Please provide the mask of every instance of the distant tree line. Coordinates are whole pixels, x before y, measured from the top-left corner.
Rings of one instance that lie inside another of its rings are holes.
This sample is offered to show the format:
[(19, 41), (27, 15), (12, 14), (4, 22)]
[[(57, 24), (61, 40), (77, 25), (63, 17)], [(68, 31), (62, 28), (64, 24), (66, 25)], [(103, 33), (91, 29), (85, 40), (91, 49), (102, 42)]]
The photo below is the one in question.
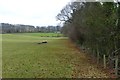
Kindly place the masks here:
[(56, 17), (59, 20), (64, 22), (64, 24), (62, 28), (62, 33), (63, 33), (67, 36), (74, 42), (75, 42), (83, 48), (88, 52), (92, 54), (89, 55), (94, 55), (96, 58), (97, 56), (97, 62), (102, 61), (103, 61), (104, 65), (104, 67), (105, 69), (107, 65), (111, 67), (113, 70), (113, 68), (115, 69), (115, 73), (116, 75), (120, 75), (120, 2), (116, 1), (117, 2), (112, 1), (114, 2), (98, 2), (95, 0), (97, 2), (77, 2), (75, 1), (70, 3), (66, 5)]
[(37, 27), (30, 25), (16, 24), (15, 25), (7, 23), (0, 23), (0, 33), (20, 33), (33, 32), (42, 32), (40, 33), (46, 32), (44, 33), (51, 32), (60, 32), (61, 28), (60, 26), (41, 26), (43, 27), (35, 26)]

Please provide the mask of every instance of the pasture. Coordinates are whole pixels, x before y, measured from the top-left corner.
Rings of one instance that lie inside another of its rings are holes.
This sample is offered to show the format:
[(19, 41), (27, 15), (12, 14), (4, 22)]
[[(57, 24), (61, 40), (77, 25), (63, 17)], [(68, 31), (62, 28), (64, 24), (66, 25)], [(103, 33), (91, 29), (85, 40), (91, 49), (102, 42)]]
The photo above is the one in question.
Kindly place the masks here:
[(0, 77), (2, 77), (2, 35), (0, 33)]
[[(64, 53), (67, 49), (64, 45), (65, 41), (66, 43), (67, 38), (63, 37), (55, 37), (62, 34), (60, 34), (50, 33), (18, 33), (16, 34), (3, 34), (2, 39), (3, 47), (2, 45), (3, 55), (2, 53), (3, 65), (2, 63), (3, 71), (2, 69), (3, 78), (35, 78), (35, 77), (39, 78), (56, 77), (71, 77), (72, 65), (68, 63), (62, 62), (61, 59), (63, 55), (67, 55)], [(38, 44), (36, 43), (40, 42), (44, 40), (46, 40), (49, 42), (46, 44)]]
[[(85, 53), (80, 52), (78, 48), (66, 37), (62, 37), (62, 34), (48, 33), (19, 33), (14, 34), (3, 34), (2, 37), (2, 77), (5, 78), (85, 78), (96, 77), (101, 78), (108, 77), (105, 72), (104, 72), (95, 65), (96, 64), (90, 63), (92, 62), (89, 57), (87, 57)], [(48, 43), (44, 44), (39, 44), (37, 43), (41, 42), (45, 40), (47, 40)], [(61, 37), (57, 37), (58, 35), (60, 36), (61, 34)]]

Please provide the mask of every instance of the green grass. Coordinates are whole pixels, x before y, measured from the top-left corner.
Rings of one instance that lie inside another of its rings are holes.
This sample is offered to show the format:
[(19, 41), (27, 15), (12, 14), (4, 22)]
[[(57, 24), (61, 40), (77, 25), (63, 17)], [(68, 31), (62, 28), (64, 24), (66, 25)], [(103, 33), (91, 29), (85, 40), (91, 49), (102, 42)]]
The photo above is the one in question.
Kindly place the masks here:
[[(52, 37), (52, 36), (57, 34), (53, 33), (24, 33), (18, 34), (4, 34), (2, 35), (3, 39), (2, 40), (2, 78), (86, 78), (91, 77), (91, 78), (95, 77), (100, 78), (104, 78), (108, 77), (104, 70), (98, 68), (98, 66), (94, 63), (90, 57), (87, 57), (88, 55), (84, 53), (80, 52), (80, 50), (72, 43), (71, 43), (67, 37)], [(46, 44), (36, 44), (44, 40), (46, 40), (49, 42)], [(42, 34), (42, 38), (41, 36)], [(1, 59), (1, 55), (0, 57)]]
[(0, 33), (0, 77), (2, 77), (2, 35)]
[(42, 37), (62, 37), (63, 35), (64, 34), (56, 33), (21, 33), (23, 34), (19, 33), (14, 33), (17, 35), (21, 35), (32, 36), (33, 37), (34, 36), (39, 37), (37, 36)]
[[(66, 52), (66, 50), (70, 49), (64, 44), (66, 43), (68, 39), (64, 37), (50, 37), (57, 34), (53, 33), (32, 33), (22, 33), (20, 34), (3, 34), (3, 38), (2, 43), (3, 43), (2, 50), (2, 60), (3, 58), (2, 67), (2, 77), (5, 78), (54, 78), (67, 77), (67, 78), (71, 77), (72, 73), (72, 67), (73, 67), (70, 61), (69, 61), (71, 58), (70, 54), (69, 57)], [(40, 42), (44, 40), (47, 40), (48, 42), (48, 44), (38, 44), (36, 43)], [(66, 59), (67, 57), (68, 61), (66, 63)], [(40, 37), (41, 35), (45, 37)], [(70, 51), (67, 52), (70, 53)]]

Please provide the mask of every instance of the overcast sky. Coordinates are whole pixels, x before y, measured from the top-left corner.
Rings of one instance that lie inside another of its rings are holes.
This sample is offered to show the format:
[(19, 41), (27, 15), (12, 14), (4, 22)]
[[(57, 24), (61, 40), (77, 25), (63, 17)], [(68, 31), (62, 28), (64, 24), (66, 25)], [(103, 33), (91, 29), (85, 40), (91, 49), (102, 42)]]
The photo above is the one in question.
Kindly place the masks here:
[(24, 24), (38, 26), (56, 25), (58, 25), (56, 24), (60, 22), (55, 20), (57, 19), (55, 18), (56, 16), (65, 5), (69, 2), (71, 1), (69, 0), (0, 0), (0, 23), (5, 22), (3, 23), (19, 24)]

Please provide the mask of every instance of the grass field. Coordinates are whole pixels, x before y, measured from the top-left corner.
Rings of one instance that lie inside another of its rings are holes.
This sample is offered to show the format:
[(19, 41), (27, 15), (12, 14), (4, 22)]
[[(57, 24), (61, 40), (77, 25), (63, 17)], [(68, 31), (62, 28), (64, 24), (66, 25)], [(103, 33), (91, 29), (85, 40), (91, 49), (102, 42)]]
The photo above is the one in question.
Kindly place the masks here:
[(2, 35), (0, 33), (0, 79), (2, 76)]
[[(99, 67), (94, 64), (95, 63), (90, 63), (92, 62), (90, 58), (87, 57), (85, 53), (81, 53), (73, 43), (71, 43), (67, 37), (56, 37), (59, 35), (63, 36), (61, 34), (45, 33), (21, 33), (18, 34), (3, 34), (2, 38), (2, 77), (5, 78), (73, 78), (81, 78), (96, 77), (100, 78), (109, 77), (103, 71), (103, 70), (97, 68)], [(36, 44), (38, 43), (44, 41), (42, 40), (46, 40), (49, 42), (46, 44)]]
[[(61, 37), (56, 37), (58, 34), (57, 35), (53, 33), (41, 33), (43, 34), (37, 33), (22, 33), (20, 34), (3, 34), (3, 42), (2, 40), (3, 46), (2, 45), (3, 52), (3, 56), (2, 54), (3, 62), (3, 66), (2, 64), (3, 70), (2, 69), (3, 75), (3, 79), (4, 77), (7, 78), (11, 77), (16, 78), (27, 78), (42, 77), (46, 78), (47, 77), (71, 77), (72, 65), (68, 64), (70, 63), (61, 62), (61, 56), (65, 55), (64, 51), (68, 49), (64, 46), (65, 41), (66, 43), (67, 38)], [(44, 40), (47, 40), (48, 42), (48, 44), (38, 44), (36, 43), (40, 42)], [(50, 37), (53, 36), (55, 36), (54, 37)]]

